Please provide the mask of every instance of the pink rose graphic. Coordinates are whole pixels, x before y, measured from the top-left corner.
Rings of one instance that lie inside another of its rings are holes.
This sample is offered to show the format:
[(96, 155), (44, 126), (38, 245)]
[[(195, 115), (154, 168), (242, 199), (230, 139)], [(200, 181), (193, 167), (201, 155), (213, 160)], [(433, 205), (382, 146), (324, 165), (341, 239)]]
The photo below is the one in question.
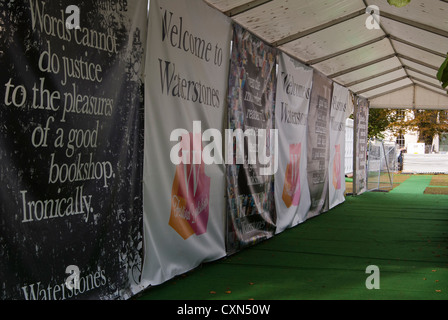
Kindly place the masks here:
[(335, 189), (337, 190), (341, 189), (341, 158), (340, 145), (336, 145), (335, 148), (335, 153), (333, 163), (333, 180), (332, 182)]
[(206, 233), (209, 215), (210, 179), (205, 173), (205, 165), (201, 157), (202, 151), (202, 142), (200, 134), (191, 134), (182, 136), (181, 146), (183, 162), (176, 166), (176, 172), (172, 187), (171, 202), (171, 209), (169, 225), (185, 240), (194, 234), (198, 236)]
[(298, 206), (300, 202), (300, 193), (301, 189), (300, 184), (300, 169), (301, 147), (301, 143), (290, 145), (289, 162), (286, 169), (285, 180), (282, 198), (287, 208), (294, 206)]

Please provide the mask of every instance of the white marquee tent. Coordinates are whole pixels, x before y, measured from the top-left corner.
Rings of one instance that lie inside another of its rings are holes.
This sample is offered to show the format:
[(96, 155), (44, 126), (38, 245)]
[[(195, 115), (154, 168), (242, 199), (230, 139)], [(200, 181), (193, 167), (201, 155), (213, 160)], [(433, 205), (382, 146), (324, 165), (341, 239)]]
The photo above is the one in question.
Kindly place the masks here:
[[(348, 88), (354, 93), (369, 100), (371, 108), (416, 109), (448, 109), (448, 95), (436, 78), (437, 70), (443, 62), (448, 50), (448, 2), (439, 0), (413, 0), (405, 7), (397, 8), (388, 4), (387, 0), (238, 0), (204, 0), (209, 4), (229, 16), (236, 22), (252, 32), (265, 41), (310, 66), (320, 71), (336, 82)], [(372, 23), (374, 18), (378, 20), (377, 29)], [(380, 11), (374, 11), (372, 6), (376, 6)]]

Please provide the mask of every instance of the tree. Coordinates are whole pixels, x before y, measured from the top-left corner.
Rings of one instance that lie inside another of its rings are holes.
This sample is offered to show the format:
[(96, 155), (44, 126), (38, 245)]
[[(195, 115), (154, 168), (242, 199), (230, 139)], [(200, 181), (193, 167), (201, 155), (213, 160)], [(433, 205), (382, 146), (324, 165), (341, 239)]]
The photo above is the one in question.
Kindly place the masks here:
[(399, 132), (416, 131), (419, 133), (419, 137), (418, 141), (427, 145), (431, 145), (435, 136), (436, 135), (448, 132), (448, 122), (447, 111), (435, 110), (412, 110), (413, 117), (410, 117), (402, 119), (397, 119), (389, 124), (388, 128), (395, 133)]
[(395, 111), (387, 109), (370, 109), (369, 112), (368, 135), (369, 139), (375, 138), (380, 139), (384, 139), (384, 132), (389, 128), (391, 124), (396, 122), (397, 120)]
[(437, 79), (441, 82), (441, 86), (445, 89), (448, 85), (448, 54), (446, 58), (440, 67), (437, 73)]
[(414, 110), (414, 119), (409, 121), (409, 125), (419, 130), (419, 142), (423, 142), (427, 145), (431, 145), (435, 135), (444, 133), (448, 131), (448, 124), (445, 111), (433, 110)]
[(412, 1), (410, 0), (388, 0), (388, 3), (391, 5), (395, 6), (399, 8), (407, 5)]

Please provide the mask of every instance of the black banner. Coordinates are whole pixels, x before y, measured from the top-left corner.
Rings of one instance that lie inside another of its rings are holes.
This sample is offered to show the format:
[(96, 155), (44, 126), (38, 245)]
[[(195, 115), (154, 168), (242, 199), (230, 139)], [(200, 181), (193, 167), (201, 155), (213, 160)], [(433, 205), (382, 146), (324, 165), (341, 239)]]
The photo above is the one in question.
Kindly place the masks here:
[(314, 72), (313, 81), (313, 87), (311, 92), (310, 107), (308, 117), (308, 141), (307, 166), (308, 181), (311, 199), (311, 206), (307, 218), (313, 217), (329, 210), (329, 174), (328, 170), (329, 158), (330, 132), (330, 111), (332, 91), (332, 81), (322, 74), (318, 72)]
[(31, 0), (27, 1), (2, 1), (0, 5), (0, 69), (0, 180), (0, 299), (52, 300), (77, 299), (120, 299), (128, 297), (130, 283), (138, 281), (141, 267), (142, 217), (141, 189), (142, 153), (143, 97), (141, 77), (146, 23), (146, 6), (144, 2), (116, 1), (76, 1), (76, 7), (68, 0), (50, 1)]
[(367, 157), (368, 135), (368, 127), (369, 107), (367, 99), (358, 97), (357, 100), (357, 107), (355, 110), (356, 113), (355, 118), (356, 124), (355, 124), (357, 139), (357, 145), (355, 157), (356, 157), (356, 172), (355, 176), (356, 182), (356, 190), (354, 190), (355, 194), (359, 195), (363, 193), (367, 190)]
[[(236, 24), (234, 30), (232, 55), (229, 80), (229, 128), (233, 134), (230, 151), (234, 152), (232, 162), (227, 167), (228, 220), (227, 243), (227, 252), (233, 252), (256, 242), (273, 236), (276, 229), (276, 215), (273, 190), (273, 173), (265, 175), (263, 169), (273, 165), (274, 153), (269, 153), (275, 142), (271, 141), (274, 124), (274, 108), (276, 79), (275, 75), (276, 55), (275, 49), (267, 45)], [(272, 158), (267, 165), (260, 162), (260, 157), (268, 155)], [(262, 144), (265, 148), (267, 154), (262, 155), (259, 151)]]

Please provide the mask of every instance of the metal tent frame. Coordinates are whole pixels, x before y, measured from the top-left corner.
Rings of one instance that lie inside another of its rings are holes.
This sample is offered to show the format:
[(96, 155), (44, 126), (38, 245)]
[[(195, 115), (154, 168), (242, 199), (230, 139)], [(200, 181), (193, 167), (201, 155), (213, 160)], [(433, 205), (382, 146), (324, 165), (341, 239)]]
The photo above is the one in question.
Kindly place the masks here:
[[(436, 74), (448, 51), (448, 2), (439, 0), (413, 0), (406, 7), (398, 8), (390, 5), (385, 0), (205, 0), (209, 4), (232, 18), (235, 22), (247, 29), (271, 45), (323, 73), (337, 83), (346, 87), (354, 94), (368, 99), (371, 108), (418, 109), (448, 109), (448, 95), (436, 78)], [(373, 19), (378, 22), (376, 28), (368, 27), (367, 23)]]
[[(203, 0), (229, 17), (235, 22), (248, 30), (270, 45), (322, 73), (335, 82), (349, 89), (352, 94), (353, 106), (356, 112), (358, 97), (367, 99), (369, 108), (448, 110), (448, 94), (437, 79), (436, 75), (448, 52), (448, 1), (434, 0), (411, 0), (410, 4), (400, 8), (391, 5), (385, 0)], [(358, 142), (354, 134), (354, 153)], [(358, 173), (354, 164), (354, 182)]]

